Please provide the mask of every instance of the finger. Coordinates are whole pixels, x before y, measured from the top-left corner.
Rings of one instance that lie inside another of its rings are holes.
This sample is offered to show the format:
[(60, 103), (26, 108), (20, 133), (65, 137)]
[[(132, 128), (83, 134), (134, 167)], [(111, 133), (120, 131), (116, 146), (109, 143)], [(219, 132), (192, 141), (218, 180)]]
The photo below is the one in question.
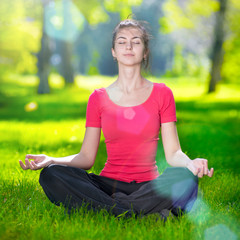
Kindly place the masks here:
[(189, 164), (187, 168), (196, 176), (198, 173), (198, 167), (197, 169), (194, 165), (190, 164)]
[[(31, 165), (31, 170), (38, 170), (36, 169), (37, 166), (36, 166), (36, 163), (34, 167), (34, 161), (30, 161), (30, 165)], [(36, 167), (35, 167), (36, 166)]]
[(27, 154), (26, 157), (28, 159), (34, 159), (34, 161), (37, 157), (37, 155), (29, 154)]
[(37, 165), (33, 160), (31, 163), (33, 167), (33, 170), (37, 170), (41, 168), (39, 165)]
[(191, 172), (196, 176), (197, 176), (199, 172), (198, 169), (195, 169)]
[(199, 172), (195, 169), (189, 169), (193, 174), (194, 175), (196, 176), (198, 173)]
[(196, 175), (198, 176), (201, 172), (201, 168), (200, 167), (196, 167)]
[(28, 169), (24, 163), (20, 160), (19, 159), (19, 163), (21, 167), (23, 170), (27, 170)]
[(198, 175), (199, 178), (202, 178), (204, 173), (204, 171), (203, 167), (201, 168), (199, 168)]
[(208, 176), (211, 177), (213, 176), (214, 170), (212, 167), (209, 172), (208, 170)]
[(29, 160), (27, 159), (25, 159), (25, 163), (28, 169), (32, 169), (32, 165), (31, 165)]
[(35, 163), (34, 161), (30, 161), (31, 169), (32, 170), (37, 170), (38, 168), (38, 167)]
[(203, 168), (203, 173), (204, 175), (208, 175), (208, 162), (209, 161), (205, 160), (203, 162), (203, 166), (204, 170)]

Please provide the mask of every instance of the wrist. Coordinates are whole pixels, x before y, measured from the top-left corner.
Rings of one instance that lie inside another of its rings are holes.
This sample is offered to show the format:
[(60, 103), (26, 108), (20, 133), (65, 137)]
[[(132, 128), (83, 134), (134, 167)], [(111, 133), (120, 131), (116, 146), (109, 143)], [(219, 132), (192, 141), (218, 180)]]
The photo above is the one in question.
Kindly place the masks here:
[(192, 160), (191, 159), (187, 159), (186, 164), (187, 169), (192, 162)]
[(56, 164), (56, 159), (52, 157), (47, 156), (49, 164), (47, 165)]

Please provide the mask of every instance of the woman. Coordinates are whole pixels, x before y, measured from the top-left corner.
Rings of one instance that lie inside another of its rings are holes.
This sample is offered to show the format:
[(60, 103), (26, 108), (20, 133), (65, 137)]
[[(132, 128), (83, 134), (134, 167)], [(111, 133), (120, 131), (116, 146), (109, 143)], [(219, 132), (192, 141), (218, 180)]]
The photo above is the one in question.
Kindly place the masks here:
[[(162, 215), (170, 211), (175, 215), (189, 211), (197, 197), (198, 179), (206, 175), (212, 177), (214, 169), (208, 170), (208, 160), (199, 158), (192, 160), (182, 152), (179, 141), (175, 123), (176, 117), (175, 103), (171, 90), (163, 83), (153, 83), (145, 79), (141, 74), (142, 67), (148, 67), (149, 59), (149, 35), (141, 22), (128, 19), (119, 23), (113, 32), (112, 49), (113, 58), (117, 61), (119, 72), (117, 80), (107, 88), (96, 89), (91, 95), (88, 102), (86, 120), (86, 132), (80, 152), (75, 155), (59, 158), (50, 157), (45, 155), (26, 155), (25, 164), (20, 160), (20, 165), (24, 170), (28, 169), (35, 170), (44, 168), (40, 175), (40, 183), (49, 199), (58, 206), (61, 202), (68, 209), (76, 208), (86, 204), (91, 210), (105, 209), (117, 216), (124, 213), (126, 216), (155, 213)], [(93, 166), (99, 145), (101, 128), (105, 137), (108, 159), (100, 175), (89, 174), (85, 171)], [(172, 167), (167, 169), (159, 176), (155, 159), (160, 128), (166, 160)]]

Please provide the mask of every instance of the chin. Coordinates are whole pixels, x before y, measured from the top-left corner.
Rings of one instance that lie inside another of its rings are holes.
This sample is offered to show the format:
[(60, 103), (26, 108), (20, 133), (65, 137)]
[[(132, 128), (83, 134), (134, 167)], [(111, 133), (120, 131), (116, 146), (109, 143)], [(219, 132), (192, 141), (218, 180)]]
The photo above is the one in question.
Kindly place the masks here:
[(132, 61), (128, 60), (130, 61), (122, 61), (120, 62), (119, 60), (119, 65), (128, 66), (128, 67), (133, 66), (137, 66), (137, 65), (141, 66), (141, 62)]

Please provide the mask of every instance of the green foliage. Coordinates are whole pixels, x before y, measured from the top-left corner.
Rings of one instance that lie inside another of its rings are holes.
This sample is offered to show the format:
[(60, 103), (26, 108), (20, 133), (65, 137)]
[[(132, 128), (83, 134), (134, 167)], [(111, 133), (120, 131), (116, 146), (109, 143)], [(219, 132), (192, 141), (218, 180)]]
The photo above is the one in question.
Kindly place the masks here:
[(109, 18), (107, 13), (106, 13), (105, 9), (110, 12), (119, 12), (122, 19), (123, 18), (124, 19), (132, 13), (131, 7), (134, 6), (139, 6), (142, 2), (142, 0), (105, 0), (101, 3), (97, 0), (93, 0), (83, 1), (73, 0), (73, 1), (80, 10), (81, 12), (92, 26), (102, 22), (106, 22)]
[(239, 37), (234, 39), (228, 40), (230, 41), (225, 42), (224, 47), (225, 53), (224, 57), (224, 61), (222, 69), (222, 77), (225, 81), (239, 83), (240, 81), (239, 67), (240, 65), (240, 34)]
[(38, 1), (30, 1), (16, 0), (10, 1), (1, 1), (0, 16), (0, 56), (1, 62), (0, 60), (1, 67), (0, 74), (4, 72), (10, 71), (15, 71), (19, 73), (36, 73), (37, 70), (36, 65), (36, 58), (35, 54), (39, 51), (40, 46), (39, 41), (41, 33), (40, 29), (41, 25), (39, 18), (41, 14), (41, 8)]
[(131, 7), (134, 6), (139, 6), (142, 2), (142, 0), (105, 0), (104, 3), (105, 8), (109, 11), (112, 12), (119, 12), (120, 14), (121, 19), (126, 19), (131, 13), (132, 15), (132, 11)]
[(96, 51), (94, 51), (93, 54), (92, 61), (90, 65), (89, 66), (88, 75), (99, 75), (98, 66), (97, 67), (99, 57), (100, 57), (99, 53)]
[(80, 11), (91, 25), (95, 25), (99, 23), (104, 22), (108, 20), (108, 16), (103, 7), (98, 0), (91, 0), (85, 1), (73, 0), (73, 3), (78, 7)]
[[(100, 76), (90, 77), (81, 76), (77, 80), (75, 86), (63, 89), (59, 80), (54, 80), (52, 95), (38, 95), (34, 93), (37, 86), (36, 77), (27, 77), (14, 75), (10, 80), (3, 82), (3, 91), (0, 97), (0, 155), (1, 161), (0, 184), (0, 239), (7, 239), (104, 239), (157, 239), (197, 240), (206, 239), (211, 239), (208, 234), (215, 228), (215, 239), (225, 239), (226, 234), (229, 239), (239, 239), (240, 208), (239, 201), (240, 188), (239, 169), (240, 107), (239, 86), (233, 85), (219, 85), (217, 93), (205, 96), (203, 84), (199, 85), (192, 79), (179, 78), (169, 79), (160, 79), (173, 89), (176, 101), (178, 120), (177, 124), (182, 148), (191, 158), (200, 157), (208, 158), (210, 167), (215, 167), (215, 176), (211, 179), (207, 177), (199, 180), (199, 197), (192, 212), (177, 220), (170, 220), (164, 223), (153, 215), (142, 218), (117, 218), (103, 211), (96, 213), (82, 208), (68, 216), (63, 207), (57, 207), (48, 200), (38, 182), (39, 171), (22, 171), (18, 165), (18, 159), (23, 159), (26, 153), (45, 153), (52, 156), (64, 156), (76, 153), (80, 148), (84, 137), (86, 105), (89, 95), (94, 88), (108, 85), (115, 79)], [(104, 165), (106, 158), (106, 152), (104, 140), (102, 136), (95, 164), (91, 171), (98, 174)], [(160, 171), (167, 167), (160, 141), (157, 159)], [(29, 113), (25, 111), (24, 106), (28, 103), (35, 101), (39, 107)], [(160, 81), (152, 77), (152, 81)], [(56, 87), (59, 81), (60, 86)]]
[(230, 0), (228, 6), (227, 16), (226, 17), (229, 29), (228, 33), (227, 34), (226, 40), (223, 47), (225, 52), (223, 65), (222, 70), (222, 76), (225, 81), (239, 83), (240, 75), (238, 68), (239, 68), (240, 64), (240, 29), (239, 25), (240, 19), (240, 2), (236, 0)]
[(160, 18), (159, 22), (161, 27), (160, 31), (164, 33), (169, 33), (177, 30), (181, 28), (185, 28), (190, 29), (196, 28), (198, 26), (198, 22), (201, 21), (202, 16), (203, 17), (209, 17), (213, 14), (211, 13), (218, 11), (219, 7), (219, 3), (215, 0), (189, 0), (185, 2), (183, 7), (180, 7), (178, 1), (176, 0), (169, 0), (163, 5), (164, 17)]
[(181, 75), (183, 73), (184, 69), (184, 61), (185, 61), (183, 56), (182, 53), (182, 47), (180, 45), (176, 45), (175, 48), (174, 61), (171, 73), (172, 73), (172, 76), (176, 77)]
[[(198, 30), (204, 19), (208, 19), (215, 13), (219, 10), (219, 2), (215, 0), (203, 0), (188, 0), (181, 4), (176, 0), (167, 0), (163, 6), (164, 16), (159, 20), (160, 26), (160, 31), (166, 34), (179, 31), (180, 29), (184, 29), (189, 32), (193, 33)], [(240, 2), (236, 0), (227, 0), (227, 11), (225, 21), (225, 29), (226, 35), (224, 45), (224, 60), (221, 73), (223, 79), (227, 82), (232, 82), (239, 83), (240, 74), (238, 70), (237, 70), (240, 63), (240, 45), (239, 41), (240, 37), (240, 30), (239, 26), (240, 18)], [(201, 64), (197, 71), (202, 73), (202, 68)], [(195, 59), (199, 59), (199, 55), (194, 55)], [(182, 57), (183, 63), (180, 64), (184, 66), (184, 59)], [(186, 74), (183, 70), (180, 74)], [(174, 73), (176, 69), (173, 69), (173, 75)], [(176, 56), (175, 60), (180, 57)], [(188, 65), (192, 68), (196, 67)]]
[[(189, 0), (181, 3), (176, 0), (168, 0), (163, 5), (164, 16), (159, 19), (160, 31), (165, 34), (173, 34), (174, 41), (176, 45), (175, 50), (173, 67), (167, 72), (166, 76), (179, 76), (183, 75), (188, 76), (194, 76), (205, 77), (208, 75), (209, 67), (209, 61), (208, 57), (210, 40), (212, 35), (208, 27), (205, 26), (206, 19), (209, 19), (219, 8), (219, 3), (214, 0), (209, 1), (207, 0), (202, 1), (200, 0)], [(210, 26), (213, 23), (209, 22)]]
[[(12, 72), (28, 74), (35, 74), (37, 71), (37, 59), (36, 55), (40, 49), (40, 41), (42, 33), (42, 20), (43, 2), (40, 0), (31, 0), (27, 1), (21, 0), (13, 0), (11, 1), (1, 1), (0, 16), (0, 75), (2, 76), (7, 72)], [(85, 1), (73, 0), (71, 6), (71, 15), (68, 22), (72, 19), (73, 23), (80, 28), (83, 26), (82, 19), (78, 14), (82, 14), (91, 26), (94, 26), (100, 23), (105, 22), (110, 19), (105, 9), (114, 12), (119, 12), (123, 18), (125, 18), (132, 13), (131, 6), (137, 6), (141, 4), (142, 0), (127, 0), (123, 1), (115, 0), (106, 0), (102, 2), (98, 0), (91, 0)], [(64, 22), (62, 14), (62, 0), (55, 0), (55, 16), (50, 19), (48, 19), (58, 32), (62, 29)], [(73, 29), (72, 31), (66, 35), (72, 35)], [(75, 6), (80, 10), (77, 13)], [(97, 69), (93, 70), (96, 72)]]
[(185, 51), (184, 50), (182, 46), (178, 44), (175, 45), (174, 58), (172, 68), (165, 73), (164, 76), (169, 77), (178, 77), (183, 76), (194, 77), (198, 77), (203, 79), (207, 77), (208, 73), (208, 71), (201, 61), (201, 59), (197, 57), (193, 54)]

